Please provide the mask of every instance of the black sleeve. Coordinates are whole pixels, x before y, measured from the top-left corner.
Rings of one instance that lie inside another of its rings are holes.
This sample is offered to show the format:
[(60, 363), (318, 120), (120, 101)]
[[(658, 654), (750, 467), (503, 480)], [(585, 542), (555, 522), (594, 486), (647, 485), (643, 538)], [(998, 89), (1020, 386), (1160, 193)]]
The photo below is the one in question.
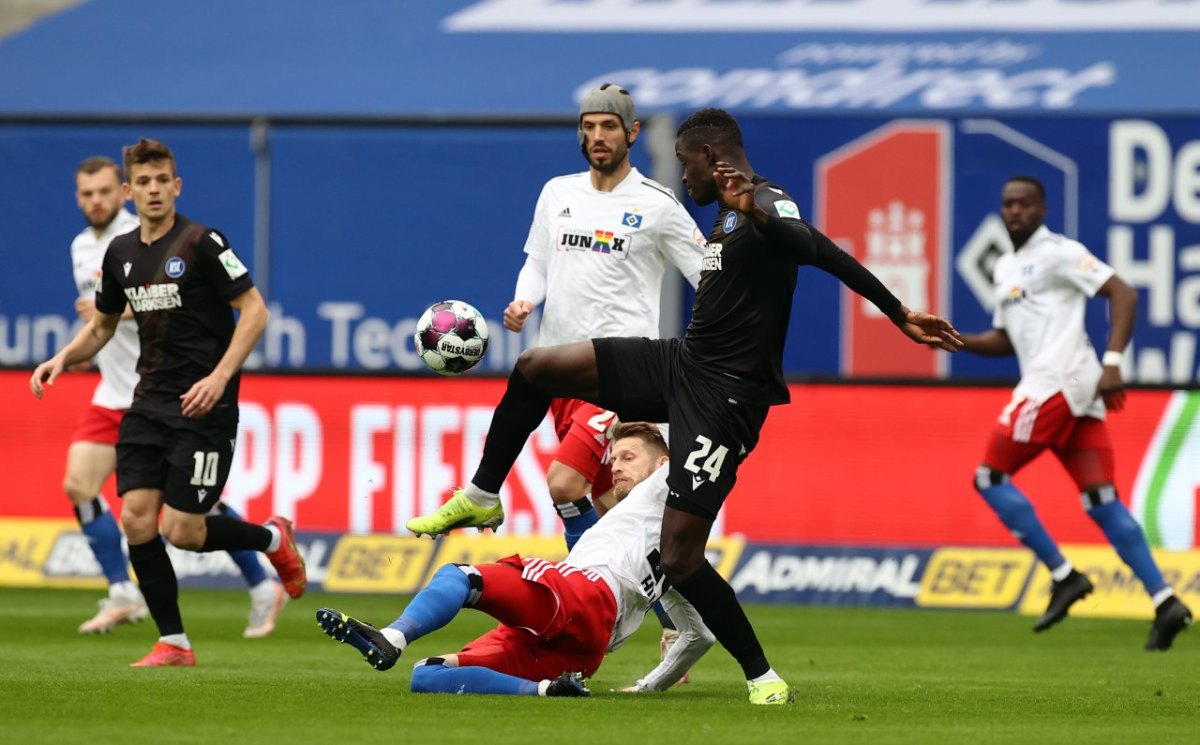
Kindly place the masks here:
[(764, 185), (755, 190), (755, 204), (765, 211), (768, 217), (766, 224), (755, 226), (772, 245), (783, 249), (796, 264), (812, 264), (816, 257), (814, 242), (808, 226), (801, 217), (795, 204), (787, 194), (781, 190)]
[(216, 229), (206, 228), (204, 235), (197, 240), (196, 246), (200, 269), (204, 275), (213, 285), (219, 297), (229, 302), (254, 286), (248, 271), (230, 247), (228, 239)]
[(816, 260), (811, 263), (819, 268), (838, 278), (842, 283), (858, 294), (869, 300), (895, 324), (900, 325), (905, 319), (901, 312), (902, 304), (875, 275), (851, 255), (840, 248), (830, 239), (814, 227), (809, 227), (815, 243)]
[(102, 261), (100, 282), (96, 285), (95, 304), (98, 312), (111, 315), (123, 313), (127, 303), (127, 299), (114, 274), (116, 260), (112, 258), (111, 244)]

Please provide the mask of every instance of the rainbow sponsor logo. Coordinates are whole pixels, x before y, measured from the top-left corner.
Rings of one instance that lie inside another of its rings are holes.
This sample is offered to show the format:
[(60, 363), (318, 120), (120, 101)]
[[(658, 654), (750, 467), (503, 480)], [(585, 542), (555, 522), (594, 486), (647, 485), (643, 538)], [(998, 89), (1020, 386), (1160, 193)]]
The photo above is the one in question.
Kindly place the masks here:
[(1034, 564), (1034, 555), (1023, 549), (990, 549), (944, 548), (934, 552), (922, 578), (916, 600), (917, 606), (992, 609), (1013, 608), (1020, 600)]
[(323, 588), (328, 591), (410, 593), (419, 590), (434, 552), (434, 544), (417, 538), (388, 535), (347, 535), (338, 540), (325, 572)]

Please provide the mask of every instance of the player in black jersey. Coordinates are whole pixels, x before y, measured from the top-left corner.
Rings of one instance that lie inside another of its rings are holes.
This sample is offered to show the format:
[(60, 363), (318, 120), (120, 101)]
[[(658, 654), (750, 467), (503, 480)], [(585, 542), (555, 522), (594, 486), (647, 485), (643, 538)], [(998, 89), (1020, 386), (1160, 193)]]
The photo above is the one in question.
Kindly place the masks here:
[(479, 469), (463, 494), (479, 505), (494, 504), (503, 482), (531, 432), (545, 416), (551, 397), (581, 398), (618, 413), (619, 419), (671, 422), (669, 492), (662, 528), (661, 563), (649, 571), (660, 573), (694, 605), (713, 634), (739, 662), (747, 678), (751, 704), (783, 704), (791, 698), (788, 686), (770, 667), (732, 588), (705, 559), (704, 550), (712, 523), (734, 483), (737, 467), (754, 447), (770, 406), (790, 400), (782, 371), (782, 355), (799, 266), (809, 264), (825, 270), (871, 301), (913, 341), (953, 351), (962, 345), (957, 332), (945, 319), (907, 309), (868, 270), (803, 219), (795, 203), (783, 188), (756, 175), (746, 158), (737, 121), (722, 109), (704, 109), (687, 118), (677, 131), (676, 152), (684, 167), (686, 188), (699, 205), (719, 201), (720, 210), (709, 240), (690, 325), (683, 340), (613, 338), (528, 350), (521, 354), (491, 423)]
[(222, 514), (207, 515), (219, 499), (229, 473), (238, 422), (237, 399), (241, 366), (264, 330), (269, 311), (246, 271), (221, 234), (176, 213), (175, 203), (182, 186), (172, 152), (160, 142), (144, 139), (123, 150), (127, 180), (123, 188), (138, 210), (139, 228), (113, 239), (105, 255), (94, 315), (66, 347), (34, 371), (30, 384), (37, 397), (68, 367), (91, 358), (111, 339), (126, 305), (132, 306), (140, 337), (139, 383), (119, 431), (117, 447), (117, 488), (124, 501), (121, 519), (129, 545), (130, 560), (161, 637), (152, 652), (132, 666), (192, 666), (196, 662), (179, 613), (177, 579), (159, 532), (160, 512), (162, 534), (176, 547), (198, 551), (255, 550), (267, 553), (289, 595), (299, 598), (306, 585), (305, 568), (295, 545), (290, 522), (276, 515), (264, 525), (249, 524)]

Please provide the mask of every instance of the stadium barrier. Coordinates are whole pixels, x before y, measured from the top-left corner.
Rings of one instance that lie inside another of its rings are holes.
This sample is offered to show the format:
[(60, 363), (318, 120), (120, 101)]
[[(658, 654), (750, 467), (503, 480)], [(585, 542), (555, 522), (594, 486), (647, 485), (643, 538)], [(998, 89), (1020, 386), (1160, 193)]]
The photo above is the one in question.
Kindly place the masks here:
[[(1026, 612), (1044, 604), (1047, 579), (974, 493), (971, 477), (994, 418), (1009, 399), (1005, 388), (824, 384), (793, 384), (791, 405), (775, 408), (723, 512), (713, 556), (744, 598), (752, 601), (1012, 609)], [(239, 446), (225, 498), (252, 521), (278, 512), (296, 518), (316, 586), (338, 591), (409, 592), (419, 587), (432, 569), (448, 561), (481, 561), (516, 552), (554, 559), (563, 554), (559, 523), (545, 493), (545, 470), (556, 443), (548, 421), (535, 433), (505, 486), (507, 522), (499, 537), (453, 537), (436, 543), (399, 536), (405, 519), (440, 504), (445, 490), (469, 477), (504, 381), (490, 378), (438, 379), (248, 375), (243, 382)], [(0, 449), (7, 484), (0, 498), (0, 585), (96, 585), (95, 565), (61, 495), (61, 474), (70, 433), (97, 380), (93, 374), (64, 375), (40, 402), (27, 393), (27, 371), (0, 371), (0, 410), (5, 412)], [(1184, 597), (1200, 592), (1200, 560), (1195, 553), (1200, 443), (1196, 420), (1200, 391), (1132, 390), (1126, 411), (1111, 418), (1119, 492), (1143, 525), (1165, 568)], [(1084, 514), (1074, 487), (1051, 457), (1042, 457), (1018, 477), (1048, 527), (1098, 585), (1085, 614), (1147, 616), (1140, 589)], [(237, 575), (224, 555), (175, 554), (185, 584), (237, 585)], [(104, 492), (119, 511), (110, 481)]]

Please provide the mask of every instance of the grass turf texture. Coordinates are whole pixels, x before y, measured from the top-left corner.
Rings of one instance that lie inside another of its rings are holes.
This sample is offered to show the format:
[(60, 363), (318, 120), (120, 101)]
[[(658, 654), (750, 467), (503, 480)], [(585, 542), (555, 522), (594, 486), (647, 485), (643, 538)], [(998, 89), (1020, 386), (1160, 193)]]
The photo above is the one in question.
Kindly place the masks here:
[(410, 694), (407, 689), (412, 661), (456, 648), (491, 625), (486, 616), (467, 610), (449, 627), (415, 643), (392, 672), (373, 671), (353, 649), (324, 637), (313, 618), (317, 608), (327, 605), (382, 625), (402, 610), (405, 597), (315, 594), (289, 604), (273, 637), (260, 640), (241, 639), (249, 601), (245, 592), (185, 590), (180, 600), (199, 663), (194, 669), (130, 669), (126, 665), (150, 650), (156, 635), (150, 620), (100, 637), (80, 637), (74, 629), (93, 610), (98, 591), (0, 589), (0, 741), (30, 745), (45, 743), (310, 743), (485, 742), (489, 745), (537, 742), (608, 743), (638, 740), (697, 743), (964, 743), (1113, 742), (1194, 743), (1200, 700), (1200, 632), (1184, 632), (1168, 654), (1141, 651), (1149, 622), (1072, 619), (1042, 635), (1030, 632), (1032, 619), (1005, 613), (752, 606), (748, 610), (774, 666), (799, 692), (795, 707), (751, 708), (736, 664), (717, 646), (693, 671), (693, 682), (668, 693), (636, 696), (609, 691), (631, 682), (658, 660), (658, 629), (652, 617), (627, 646), (612, 655), (591, 682), (594, 698), (569, 700)]

